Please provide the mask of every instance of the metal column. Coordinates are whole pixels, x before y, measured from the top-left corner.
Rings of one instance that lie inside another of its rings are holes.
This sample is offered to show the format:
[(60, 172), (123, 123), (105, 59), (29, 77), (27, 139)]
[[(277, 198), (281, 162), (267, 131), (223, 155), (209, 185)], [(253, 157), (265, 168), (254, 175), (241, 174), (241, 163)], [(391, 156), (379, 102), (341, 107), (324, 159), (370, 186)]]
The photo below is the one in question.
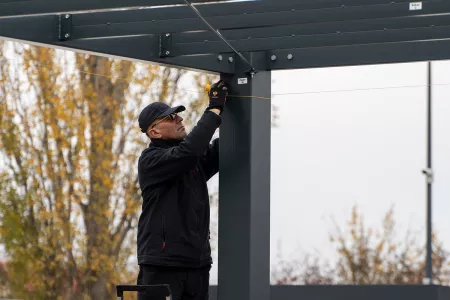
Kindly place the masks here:
[[(231, 89), (220, 130), (220, 162), (219, 185), (219, 199), (218, 300), (270, 300), (270, 162), (271, 108), (271, 71), (258, 72), (253, 77), (245, 73), (249, 69), (248, 65), (239, 59), (236, 63), (236, 75), (230, 78), (222, 75), (230, 84)], [(252, 58), (264, 59), (254, 54)]]
[(426, 273), (424, 283), (427, 284), (433, 284), (432, 247), (432, 186), (433, 180), (432, 157), (432, 63), (428, 61), (428, 83), (427, 106), (427, 168), (422, 172), (426, 175), (427, 193), (427, 212), (426, 221), (427, 225), (426, 242)]

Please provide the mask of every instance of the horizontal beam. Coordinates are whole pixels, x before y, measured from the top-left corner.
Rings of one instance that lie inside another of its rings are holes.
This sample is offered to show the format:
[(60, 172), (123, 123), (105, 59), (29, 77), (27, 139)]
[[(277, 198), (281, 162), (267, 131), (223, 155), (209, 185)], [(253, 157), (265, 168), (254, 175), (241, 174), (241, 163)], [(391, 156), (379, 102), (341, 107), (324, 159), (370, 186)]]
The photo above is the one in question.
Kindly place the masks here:
[[(450, 1), (434, 0), (423, 2), (423, 10), (409, 10), (409, 3), (401, 3), (355, 6), (336, 7), (323, 9), (290, 10), (286, 11), (251, 13), (231, 15), (211, 16), (205, 15), (205, 19), (215, 28), (223, 30), (259, 27), (271, 27), (276, 26), (315, 23), (319, 23), (386, 18), (405, 17), (418, 15), (450, 13)], [(145, 11), (148, 15), (146, 19), (142, 17), (132, 21), (120, 22), (108, 21), (107, 16), (101, 17), (104, 23), (94, 25), (90, 22), (84, 23), (85, 15), (73, 15), (73, 38), (77, 39), (116, 36), (138, 35), (186, 32), (190, 31), (207, 30), (207, 26), (190, 11), (190, 17), (171, 16), (169, 8), (159, 9)]]
[[(177, 67), (209, 71), (219, 73), (234, 73), (234, 55), (230, 54), (219, 60), (217, 54), (211, 54), (184, 56), (160, 59), (159, 54), (155, 51), (159, 42), (158, 37), (128, 37), (126, 38), (94, 40), (78, 40), (53, 43), (56, 45), (60, 45), (74, 49), (85, 50), (100, 53), (107, 55), (117, 56), (125, 58), (133, 58), (139, 60), (165, 64)], [(233, 62), (227, 59), (232, 56)]]
[(449, 291), (447, 287), (419, 285), (376, 285), (322, 286), (318, 285), (316, 286), (294, 286), (290, 287), (278, 286), (272, 287), (271, 294), (273, 300), (287, 299), (304, 300), (358, 300), (362, 299), (367, 300), (396, 300), (400, 299), (417, 300), (445, 300), (440, 297), (440, 292)]
[[(297, 69), (326, 67), (363, 65), (393, 63), (418, 62), (432, 60), (445, 60), (450, 59), (450, 40), (436, 40), (432, 41), (422, 41), (395, 43), (364, 45), (353, 45), (334, 47), (291, 49), (268, 51), (267, 55), (268, 59), (268, 69), (274, 70)], [(276, 60), (270, 60), (271, 56)]]
[[(74, 11), (100, 10), (126, 8), (143, 7), (182, 4), (186, 3), (182, 0), (113, 0), (9, 0), (0, 2), (0, 17), (26, 15), (64, 13)], [(212, 2), (212, 0), (196, 0), (193, 2)], [(222, 0), (213, 0), (217, 2)]]
[[(350, 32), (370, 31), (396, 29), (438, 26), (445, 26), (450, 25), (450, 14), (439, 15), (438, 14), (426, 16), (414, 16), (395, 18), (344, 21), (323, 23), (314, 23), (298, 25), (289, 25), (269, 27), (248, 28), (242, 29), (224, 30), (220, 33), (228, 40), (234, 40), (260, 38), (281, 37), (292, 37), (302, 35), (314, 35), (341, 32), (341, 33)], [(200, 32), (195, 32), (172, 34), (172, 42), (175, 44), (220, 41), (217, 35), (209, 31), (204, 31)]]
[[(270, 300), (281, 300), (285, 299), (296, 300), (386, 300), (397, 300), (401, 299), (414, 300), (448, 300), (450, 296), (450, 287), (446, 286), (424, 285), (296, 285), (272, 285), (270, 288)], [(218, 286), (210, 286), (210, 300), (217, 300)]]
[[(355, 6), (374, 5), (384, 5), (389, 4), (393, 1), (387, 0), (303, 0), (302, 1), (292, 0), (273, 1), (268, 0), (245, 1), (228, 3), (216, 3), (204, 5), (197, 5), (196, 7), (204, 17), (211, 17), (250, 14), (258, 14), (272, 12), (289, 12), (303, 10), (338, 8)], [(177, 6), (173, 7), (160, 7), (148, 9), (118, 11), (87, 13), (77, 14), (74, 19), (74, 25), (78, 26), (99, 25), (104, 24), (127, 23), (175, 19), (181, 19), (190, 18), (196, 16), (190, 8), (186, 6)], [(411, 0), (397, 0), (396, 3), (409, 3)], [(432, 0), (425, 0), (425, 8), (427, 2)]]
[[(380, 30), (374, 31), (349, 32), (318, 35), (306, 35), (290, 37), (260, 38), (229, 41), (237, 50), (246, 52), (272, 50), (295, 48), (320, 48), (334, 46), (368, 44), (374, 44), (400, 42), (423, 40), (450, 39), (450, 26), (436, 26), (430, 27), (403, 29)], [(231, 52), (230, 48), (224, 43), (220, 41), (204, 42), (175, 44), (168, 48), (171, 56), (175, 57), (184, 55)]]
[(9, 40), (38, 46), (65, 50), (94, 55), (124, 59), (145, 63), (152, 63), (168, 67), (174, 67), (196, 71), (218, 73), (234, 74), (235, 64), (235, 54), (222, 55), (220, 60), (217, 55), (208, 54), (206, 55), (196, 55), (162, 59), (156, 56), (152, 51), (156, 42), (154, 38), (148, 38), (147, 40), (130, 37), (121, 39), (93, 40), (70, 41), (64, 42), (54, 42), (47, 41), (41, 42), (38, 40), (23, 40), (0, 36), (0, 39)]

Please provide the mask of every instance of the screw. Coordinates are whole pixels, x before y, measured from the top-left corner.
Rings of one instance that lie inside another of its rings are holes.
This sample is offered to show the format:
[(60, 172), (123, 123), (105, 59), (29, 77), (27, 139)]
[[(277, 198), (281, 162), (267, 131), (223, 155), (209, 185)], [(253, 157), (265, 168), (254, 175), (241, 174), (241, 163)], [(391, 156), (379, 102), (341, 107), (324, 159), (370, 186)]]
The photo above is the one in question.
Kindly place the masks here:
[(65, 38), (69, 38), (70, 36), (69, 32), (68, 34), (67, 32), (65, 35)]
[(288, 60), (292, 60), (293, 59), (293, 55), (292, 54), (288, 54), (287, 58)]
[(233, 61), (233, 57), (229, 57), (228, 60), (231, 64)]
[(223, 59), (222, 55), (218, 55), (218, 60), (220, 61), (224, 60)]
[(272, 61), (275, 61), (277, 57), (275, 56), (277, 55), (272, 55), (271, 58)]
[(170, 51), (166, 51), (165, 54), (168, 55), (170, 54)]
[(170, 33), (166, 33), (166, 37), (169, 37), (170, 35)]
[(69, 14), (66, 14), (65, 17), (67, 19), (71, 18), (70, 17)]

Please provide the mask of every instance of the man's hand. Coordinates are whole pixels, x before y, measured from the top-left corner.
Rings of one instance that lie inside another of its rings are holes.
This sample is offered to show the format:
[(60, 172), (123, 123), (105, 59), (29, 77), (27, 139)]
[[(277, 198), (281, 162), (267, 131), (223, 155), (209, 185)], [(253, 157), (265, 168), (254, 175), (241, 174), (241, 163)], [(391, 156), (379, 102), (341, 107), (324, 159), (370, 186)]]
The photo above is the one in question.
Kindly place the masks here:
[(226, 102), (226, 98), (228, 94), (228, 88), (225, 84), (223, 80), (221, 80), (216, 83), (212, 85), (208, 95), (210, 100), (209, 105), (207, 109), (211, 110), (214, 109), (218, 109), (221, 113), (223, 110)]

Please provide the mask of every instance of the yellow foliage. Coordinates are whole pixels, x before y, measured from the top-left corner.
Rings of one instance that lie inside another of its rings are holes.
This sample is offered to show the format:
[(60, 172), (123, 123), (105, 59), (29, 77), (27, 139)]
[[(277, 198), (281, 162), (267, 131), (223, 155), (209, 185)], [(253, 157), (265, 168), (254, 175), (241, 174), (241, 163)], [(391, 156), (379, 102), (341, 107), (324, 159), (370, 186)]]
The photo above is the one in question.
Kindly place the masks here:
[[(0, 178), (0, 208), (3, 214), (0, 218), (0, 238), (9, 256), (10, 284), (16, 298), (26, 299), (93, 299), (98, 300), (114, 298), (114, 283), (134, 283), (136, 273), (128, 271), (126, 263), (135, 250), (133, 230), (140, 204), (139, 188), (136, 182), (136, 160), (146, 144), (136, 122), (139, 109), (146, 105), (144, 99), (173, 103), (177, 90), (177, 82), (185, 72), (166, 68), (36, 47), (7, 43), (0, 46), (14, 48), (14, 61), (4, 58), (5, 50), (0, 52), (0, 153), (5, 159), (5, 175)], [(8, 71), (13, 65), (19, 67), (22, 77)]]

